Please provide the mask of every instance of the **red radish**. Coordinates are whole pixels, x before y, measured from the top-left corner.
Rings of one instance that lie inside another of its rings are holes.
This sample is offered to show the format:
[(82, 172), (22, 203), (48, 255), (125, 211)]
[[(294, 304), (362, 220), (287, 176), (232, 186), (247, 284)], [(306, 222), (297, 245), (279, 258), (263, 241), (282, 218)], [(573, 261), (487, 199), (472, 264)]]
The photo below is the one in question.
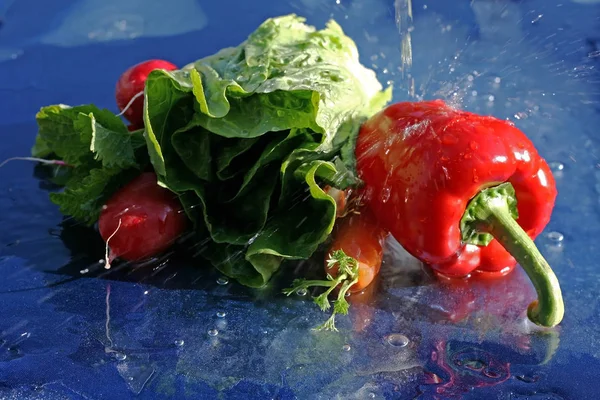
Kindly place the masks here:
[(146, 80), (151, 71), (158, 69), (162, 69), (170, 71), (179, 68), (166, 60), (148, 60), (135, 65), (126, 70), (119, 79), (116, 86), (116, 101), (119, 109), (128, 120), (135, 126), (143, 126), (143, 99), (141, 94), (144, 89)]
[(143, 122), (141, 125), (137, 125), (131, 124), (127, 125), (127, 127), (129, 132), (133, 132), (144, 128)]
[[(342, 220), (340, 225), (334, 234), (334, 239), (329, 249), (328, 255), (337, 250), (342, 250), (346, 255), (355, 259), (358, 263), (358, 281), (350, 287), (349, 293), (356, 293), (361, 291), (370, 285), (379, 272), (381, 266), (383, 255), (383, 247), (387, 234), (376, 222), (375, 218), (368, 209), (362, 208), (360, 214), (354, 214), (349, 216)], [(330, 273), (333, 277), (337, 277), (337, 264), (330, 269), (326, 266), (326, 273)]]
[(156, 175), (152, 172), (146, 172), (137, 177), (112, 196), (103, 208), (99, 220), (99, 232), (110, 250), (107, 262), (117, 257), (131, 261), (140, 261), (156, 255), (167, 249), (185, 230), (188, 222), (176, 195), (168, 190), (158, 186)]

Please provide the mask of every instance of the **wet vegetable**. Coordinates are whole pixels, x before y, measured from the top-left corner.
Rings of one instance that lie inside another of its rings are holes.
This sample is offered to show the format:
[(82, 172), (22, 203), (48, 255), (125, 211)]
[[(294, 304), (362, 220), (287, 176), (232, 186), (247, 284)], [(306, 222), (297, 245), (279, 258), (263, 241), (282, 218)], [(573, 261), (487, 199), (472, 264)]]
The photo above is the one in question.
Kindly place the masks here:
[(117, 257), (131, 261), (140, 261), (159, 254), (171, 246), (184, 232), (189, 222), (175, 194), (157, 185), (157, 176), (151, 172), (144, 172), (114, 194), (104, 206), (100, 215), (98, 223), (99, 232), (110, 250), (108, 262)]
[(437, 271), (448, 276), (465, 276), (475, 271), (504, 275), (518, 261), (533, 282), (538, 294), (538, 300), (530, 305), (528, 315), (533, 322), (546, 326), (555, 326), (563, 318), (564, 308), (558, 280), (532, 240), (541, 232), (549, 221), (556, 195), (555, 183), (547, 163), (542, 159), (529, 139), (509, 122), (454, 109), (438, 100), (413, 103), (398, 103), (390, 106), (370, 119), (361, 127), (356, 146), (357, 168), (367, 188), (366, 201), (380, 222), (408, 252), (432, 266)]
[(314, 302), (324, 311), (330, 308), (328, 296), (333, 293), (337, 292), (331, 317), (317, 329), (337, 330), (335, 326), (335, 314), (348, 314), (349, 304), (345, 298), (346, 294), (358, 293), (368, 287), (373, 281), (379, 272), (382, 263), (384, 242), (387, 234), (379, 225), (366, 208), (359, 214), (351, 214), (341, 221), (335, 231), (333, 241), (329, 247), (328, 255), (325, 261), (325, 270), (328, 280), (309, 280), (299, 279), (295, 280), (291, 288), (284, 290), (287, 295), (315, 286), (327, 288), (323, 293), (314, 298)]
[(147, 60), (131, 67), (124, 72), (120, 77), (116, 85), (115, 95), (118, 108), (131, 123), (132, 127), (139, 129), (143, 128), (143, 112), (144, 102), (142, 96), (148, 75), (154, 70), (159, 69), (169, 71), (177, 69), (177, 66), (165, 60)]

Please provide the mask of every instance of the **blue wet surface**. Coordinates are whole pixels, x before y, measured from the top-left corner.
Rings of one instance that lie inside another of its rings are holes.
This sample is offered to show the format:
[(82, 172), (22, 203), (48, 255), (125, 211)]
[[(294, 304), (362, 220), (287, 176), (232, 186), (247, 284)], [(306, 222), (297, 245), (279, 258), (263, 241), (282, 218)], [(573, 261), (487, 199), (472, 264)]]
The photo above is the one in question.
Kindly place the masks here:
[(0, 6), (0, 159), (28, 154), (36, 132), (34, 114), (42, 105), (92, 103), (114, 109), (114, 84), (120, 73), (133, 63), (159, 56), (181, 65), (225, 47), (238, 44), (265, 18), (296, 11), (318, 27), (333, 16), (358, 44), (363, 63), (377, 70), (381, 82), (392, 81), (396, 100), (408, 99), (408, 72), (414, 77), (416, 98), (444, 98), (472, 111), (508, 118), (526, 132), (552, 166), (560, 193), (551, 223), (536, 242), (559, 276), (566, 303), (566, 317), (558, 329), (541, 331), (527, 324), (522, 313), (535, 294), (520, 269), (501, 281), (452, 289), (443, 287), (392, 243), (378, 284), (354, 302), (349, 317), (339, 319), (340, 333), (316, 333), (310, 330), (326, 317), (305, 297), (283, 298), (278, 291), (306, 266), (291, 266), (265, 291), (251, 291), (225, 281), (208, 267), (175, 255), (167, 263), (106, 272), (98, 262), (103, 256), (103, 245), (93, 230), (61, 223), (63, 217), (47, 198), (49, 187), (32, 164), (13, 161), (0, 169), (0, 398), (5, 399), (215, 399), (413, 399), (594, 399), (600, 389), (600, 267), (599, 256), (600, 216), (599, 104), (600, 96), (600, 4), (577, 4), (566, 0), (481, 1), (414, 0), (413, 67), (400, 74), (400, 42), (392, 0), (332, 0), (240, 1), (171, 1), (168, 23), (155, 27), (165, 9), (151, 6), (132, 13), (139, 1), (61, 0), (55, 1), (5, 0)]

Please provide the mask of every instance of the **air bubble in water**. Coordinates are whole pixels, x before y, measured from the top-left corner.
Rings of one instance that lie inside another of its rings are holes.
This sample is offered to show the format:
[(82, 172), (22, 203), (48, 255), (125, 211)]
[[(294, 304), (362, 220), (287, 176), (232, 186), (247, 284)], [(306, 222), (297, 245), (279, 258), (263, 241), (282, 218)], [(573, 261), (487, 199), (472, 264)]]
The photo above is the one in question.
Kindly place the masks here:
[(184, 340), (178, 339), (174, 341), (175, 346), (180, 347), (184, 346), (185, 343)]
[(395, 347), (404, 347), (408, 345), (410, 341), (409, 338), (402, 334), (391, 334), (386, 337), (386, 342)]
[(87, 274), (89, 271), (89, 269), (85, 268), (87, 269), (80, 270), (80, 274)]
[(224, 318), (226, 315), (226, 313), (221, 311), (217, 312), (216, 311), (216, 316), (219, 318)]
[(342, 348), (344, 352), (345, 351), (347, 352), (351, 350), (351, 346), (349, 344), (345, 344)]
[(224, 277), (219, 277), (216, 282), (218, 285), (222, 285), (223, 286), (228, 284), (229, 282), (228, 278)]
[(489, 103), (493, 103), (495, 100), (495, 96), (493, 95), (489, 95), (487, 96), (487, 100)]
[(114, 354), (114, 358), (119, 361), (123, 361), (126, 360), (127, 356), (124, 354), (119, 352), (115, 352)]
[(218, 331), (217, 329), (209, 329), (211, 330), (207, 330), (209, 331), (207, 332), (209, 336), (213, 337), (217, 336), (219, 332)]
[(296, 293), (299, 296), (305, 296), (307, 293), (307, 289), (305, 288), (301, 288), (297, 290)]
[(546, 234), (547, 238), (553, 243), (556, 244), (560, 244), (564, 240), (564, 236), (562, 233), (555, 231), (551, 231)]

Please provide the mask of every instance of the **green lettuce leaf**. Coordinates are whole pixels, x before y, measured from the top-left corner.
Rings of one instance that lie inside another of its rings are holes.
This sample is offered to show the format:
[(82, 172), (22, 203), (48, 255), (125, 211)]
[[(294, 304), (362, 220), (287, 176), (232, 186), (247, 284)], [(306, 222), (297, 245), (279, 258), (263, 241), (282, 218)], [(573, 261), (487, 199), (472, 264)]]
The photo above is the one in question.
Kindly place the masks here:
[(360, 183), (354, 173), (354, 144), (361, 122), (385, 106), (391, 97), (391, 90), (383, 90), (373, 71), (360, 64), (356, 46), (333, 20), (321, 32), (305, 24), (303, 19), (294, 15), (268, 19), (239, 46), (226, 49), (190, 64), (177, 72), (153, 71), (146, 82), (145, 135), (152, 163), (162, 185), (178, 193), (202, 238), (202, 249), (198, 252), (222, 272), (246, 285), (259, 287), (268, 282), (284, 259), (307, 259), (329, 236), (335, 223), (336, 202), (320, 188), (326, 183), (342, 189)]

